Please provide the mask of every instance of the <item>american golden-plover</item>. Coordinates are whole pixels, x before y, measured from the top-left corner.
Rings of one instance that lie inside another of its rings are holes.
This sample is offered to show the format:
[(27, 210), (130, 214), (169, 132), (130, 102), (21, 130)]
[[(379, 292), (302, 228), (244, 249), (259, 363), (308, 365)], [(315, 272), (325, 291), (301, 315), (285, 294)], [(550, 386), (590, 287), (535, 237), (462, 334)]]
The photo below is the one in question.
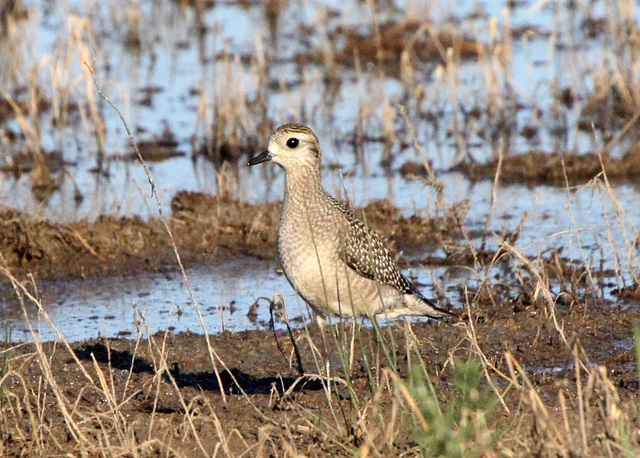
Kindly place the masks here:
[(294, 289), (312, 308), (321, 325), (328, 314), (345, 317), (362, 316), (384, 316), (390, 318), (409, 315), (439, 318), (455, 315), (437, 306), (422, 295), (415, 286), (400, 272), (379, 236), (349, 210), (325, 191), (321, 179), (321, 157), (318, 139), (312, 130), (301, 124), (285, 124), (276, 129), (270, 136), (268, 150), (251, 159), (246, 165), (252, 166), (267, 161), (273, 161), (285, 170), (285, 191), (278, 236), (278, 252), (286, 277)]

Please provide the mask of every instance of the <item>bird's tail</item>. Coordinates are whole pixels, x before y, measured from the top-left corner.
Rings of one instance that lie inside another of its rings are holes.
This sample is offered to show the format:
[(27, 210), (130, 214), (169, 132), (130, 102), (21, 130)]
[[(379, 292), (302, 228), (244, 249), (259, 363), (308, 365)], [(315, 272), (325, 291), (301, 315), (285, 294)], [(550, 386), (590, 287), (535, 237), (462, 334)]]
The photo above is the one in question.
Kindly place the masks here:
[(404, 307), (397, 308), (392, 312), (400, 312), (395, 315), (404, 315), (425, 316), (436, 319), (451, 318), (457, 319), (459, 317), (454, 313), (439, 307), (419, 293), (414, 293), (404, 295)]

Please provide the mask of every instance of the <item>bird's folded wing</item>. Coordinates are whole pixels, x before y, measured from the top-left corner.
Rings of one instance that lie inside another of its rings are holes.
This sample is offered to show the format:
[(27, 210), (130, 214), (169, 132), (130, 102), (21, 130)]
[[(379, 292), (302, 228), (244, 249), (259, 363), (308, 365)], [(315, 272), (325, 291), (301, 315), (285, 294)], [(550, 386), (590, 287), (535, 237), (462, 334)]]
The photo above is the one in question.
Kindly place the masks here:
[(343, 241), (342, 246), (345, 263), (360, 275), (377, 281), (382, 284), (390, 285), (401, 291), (408, 293), (415, 292), (413, 285), (404, 277), (395, 264), (389, 252), (379, 237), (360, 221), (354, 217), (350, 217), (349, 231)]

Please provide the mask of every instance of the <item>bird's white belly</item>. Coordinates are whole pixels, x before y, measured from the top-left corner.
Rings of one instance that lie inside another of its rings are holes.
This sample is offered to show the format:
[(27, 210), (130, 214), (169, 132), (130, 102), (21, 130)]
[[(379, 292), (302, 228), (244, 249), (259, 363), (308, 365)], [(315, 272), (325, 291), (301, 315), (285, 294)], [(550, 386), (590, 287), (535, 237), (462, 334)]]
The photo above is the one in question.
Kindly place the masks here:
[[(362, 276), (346, 264), (340, 256), (343, 235), (334, 222), (318, 219), (309, 226), (305, 215), (290, 212), (288, 217), (285, 208), (278, 235), (278, 251), (285, 274), (296, 292), (318, 313), (325, 315), (351, 316), (358, 315), (374, 315), (395, 307), (403, 300), (403, 294), (391, 286), (379, 284), (372, 280)], [(313, 235), (309, 228), (314, 227)]]
[(395, 307), (401, 299), (401, 294), (393, 288), (387, 285), (380, 285), (369, 279), (359, 275), (349, 267), (345, 265), (341, 259), (324, 256), (319, 258), (314, 250), (301, 250), (297, 255), (285, 254), (280, 254), (285, 273), (289, 281), (303, 299), (319, 313), (323, 315), (331, 314), (340, 316), (369, 315), (380, 313), (387, 309)]

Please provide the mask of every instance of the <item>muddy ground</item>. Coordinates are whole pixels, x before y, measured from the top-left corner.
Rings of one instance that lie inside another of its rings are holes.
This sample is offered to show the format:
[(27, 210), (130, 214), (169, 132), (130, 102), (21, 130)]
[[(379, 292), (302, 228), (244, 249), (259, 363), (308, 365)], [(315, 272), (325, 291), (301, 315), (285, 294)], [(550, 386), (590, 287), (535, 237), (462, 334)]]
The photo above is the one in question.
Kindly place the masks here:
[(547, 184), (572, 186), (584, 184), (598, 176), (604, 174), (611, 179), (636, 179), (640, 173), (640, 147), (631, 147), (620, 157), (612, 157), (608, 152), (579, 155), (554, 152), (531, 151), (525, 154), (508, 156), (501, 160), (496, 159), (482, 164), (469, 161), (464, 162), (453, 168), (467, 175), (471, 181), (478, 181), (499, 173), (500, 181), (504, 183), (523, 183), (531, 185)]
[[(284, 333), (278, 333), (279, 350), (274, 335), (264, 330), (211, 336), (211, 344), (227, 367), (218, 366), (227, 400), (223, 399), (203, 335), (158, 333), (149, 340), (94, 340), (72, 344), (73, 354), (59, 344), (46, 343), (43, 348), (44, 360), (51, 366), (52, 376), (66, 397), (78, 422), (91, 418), (86, 441), (95, 445), (89, 454), (97, 454), (106, 434), (117, 444), (112, 406), (96, 381), (101, 374), (119, 402), (119, 413), (141, 456), (200, 456), (202, 447), (211, 454), (220, 444), (220, 437), (216, 432), (216, 420), (227, 439), (226, 450), (234, 455), (246, 452), (259, 456), (289, 452), (310, 456), (349, 455), (349, 451), (361, 446), (375, 428), (375, 416), (358, 421), (346, 389), (340, 385), (331, 396), (331, 406), (346, 417), (337, 422), (348, 432), (332, 435), (331, 428), (314, 428), (310, 423), (311, 416), (333, 423), (327, 396), (320, 382), (309, 377), (300, 380), (296, 364), (289, 364), (292, 345)], [(561, 339), (551, 320), (532, 308), (515, 311), (504, 304), (474, 322), (479, 346), (493, 365), (508, 374), (504, 354), (509, 351), (526, 369), (527, 375), (555, 421), (560, 422), (559, 392), (564, 394), (572, 424), (577, 428), (578, 403), (574, 389), (576, 378), (573, 353)], [(8, 455), (68, 452), (74, 454), (88, 448), (73, 439), (48, 384), (42, 382), (44, 370), (32, 345), (19, 345), (8, 352), (10, 372), (3, 384), (4, 393), (9, 393), (14, 407), (21, 398), (23, 409), (35, 391), (40, 392), (40, 403), (47, 431), (40, 443), (30, 440), (28, 416), (5, 411), (2, 450)], [(594, 306), (588, 310), (559, 310), (559, 319), (568, 338), (583, 347), (590, 363), (606, 365), (608, 379), (613, 383), (623, 406), (638, 402), (638, 380), (633, 349), (628, 347), (638, 314)], [(450, 356), (464, 360), (476, 352), (471, 347), (465, 325), (422, 323), (413, 325), (419, 348), (442, 402), (454, 396), (448, 360)], [(524, 456), (548, 456), (549, 447), (538, 423), (520, 414), (529, 397), (514, 387), (504, 397), (508, 412), (500, 406), (492, 418), (501, 434), (495, 447), (499, 452)], [(374, 399), (364, 367), (366, 363), (359, 352), (352, 372), (354, 393), (363, 406)], [(306, 373), (317, 374), (304, 329), (294, 331)], [(374, 446), (384, 453), (417, 452), (410, 432), (397, 437), (392, 449), (378, 443)], [(589, 446), (610, 434), (595, 413), (589, 416)], [(397, 343), (398, 372), (406, 377), (407, 361), (402, 326), (394, 331)], [(594, 413), (605, 405), (604, 394), (593, 387), (588, 399)], [(194, 413), (195, 428), (202, 442), (199, 446), (185, 420), (185, 406)], [(375, 349), (376, 340), (371, 330), (361, 330), (361, 338)], [(160, 347), (166, 352), (166, 366), (160, 366), (158, 356)], [(509, 383), (494, 375), (497, 387), (504, 391)], [(334, 349), (333, 360), (338, 375), (343, 375)], [(310, 332), (314, 342), (322, 341), (314, 327)], [(568, 454), (575, 444), (567, 443), (563, 452)], [(90, 384), (80, 367), (95, 381)], [(292, 393), (282, 394), (298, 382)], [(521, 435), (512, 437), (516, 425)]]
[[(176, 265), (175, 253), (162, 220), (144, 220), (137, 218), (102, 217), (93, 223), (83, 221), (66, 224), (57, 224), (23, 214), (15, 210), (0, 206), (0, 251), (4, 264), (16, 276), (34, 275), (36, 279), (54, 279), (112, 274), (125, 275), (139, 271), (161, 271)], [(171, 204), (171, 212), (167, 220), (183, 263), (190, 265), (241, 256), (274, 257), (276, 250), (276, 237), (280, 211), (280, 203), (254, 205), (194, 192), (181, 191), (177, 194)], [(400, 243), (404, 245), (422, 245), (450, 238), (456, 234), (461, 209), (454, 207), (444, 210), (441, 218), (426, 220), (418, 217), (406, 218), (386, 201), (375, 201), (363, 209), (354, 209), (358, 216), (364, 216), (371, 227), (387, 238), (391, 247)]]
[[(221, 447), (219, 453), (262, 455), (286, 453), (309, 455), (346, 455), (373, 440), (373, 449), (383, 453), (416, 453), (416, 440), (409, 429), (398, 432), (392, 445), (375, 443), (375, 415), (364, 407), (369, 416), (358, 417), (345, 387), (336, 387), (329, 400), (320, 380), (307, 376), (302, 378), (287, 333), (252, 331), (210, 336), (211, 346), (226, 366), (217, 362), (220, 378), (215, 373), (204, 335), (159, 333), (146, 340), (118, 339), (77, 342), (66, 348), (63, 344), (44, 343), (39, 354), (34, 344), (4, 345), (2, 455), (79, 453), (98, 454), (138, 453), (144, 456), (194, 456)], [(414, 340), (443, 404), (456, 395), (451, 382), (451, 360), (477, 358), (479, 348), (494, 367), (508, 375), (505, 354), (510, 353), (519, 361), (550, 413), (550, 421), (562, 422), (561, 411), (575, 424), (579, 408), (576, 393), (575, 353), (579, 348), (588, 367), (603, 365), (622, 405), (638, 404), (638, 381), (633, 343), (633, 326), (640, 317), (634, 308), (623, 310), (602, 302), (592, 293), (558, 295), (555, 309), (550, 311), (531, 283), (505, 285), (507, 278), (469, 295), (471, 316), (462, 311), (459, 323), (424, 322), (413, 325)], [(141, 270), (175, 269), (174, 254), (162, 222), (106, 217), (92, 224), (83, 222), (61, 225), (35, 219), (5, 207), (0, 218), (0, 245), (4, 266), (20, 280), (30, 273), (37, 279), (132, 273)], [(274, 257), (279, 204), (255, 206), (183, 191), (173, 199), (169, 221), (180, 254), (187, 265), (236, 256)], [(449, 208), (436, 219), (406, 218), (385, 202), (374, 202), (364, 210), (368, 223), (384, 235), (395, 249), (432, 244), (444, 247), (458, 234), (462, 208)], [(513, 387), (491, 419), (493, 427), (500, 432), (493, 447), (505, 454), (549, 454), (550, 441), (538, 419), (526, 412), (531, 395)], [(360, 330), (365, 349), (357, 351), (351, 372), (353, 392), (363, 407), (375, 398), (365, 368), (372, 365), (378, 375), (389, 362), (383, 354), (377, 364), (370, 364), (380, 352), (374, 330)], [(589, 446), (615, 436), (597, 414), (612, 400), (593, 387), (585, 398), (590, 405)], [(321, 373), (310, 351), (309, 338), (318, 345), (322, 340), (316, 325), (310, 326), (310, 335), (302, 328), (293, 331), (305, 374)], [(393, 329), (399, 375), (407, 376), (406, 331), (400, 321)], [(557, 257), (547, 267), (547, 275), (582, 276)], [(329, 339), (331, 359), (336, 376), (344, 377), (335, 346)], [(64, 403), (79, 426), (75, 436), (59, 405)], [(453, 255), (441, 257), (439, 262), (464, 263), (470, 261)], [(510, 383), (493, 373), (494, 384), (502, 391)], [(569, 453), (570, 439), (555, 449), (556, 453)], [(186, 420), (185, 409), (195, 413), (192, 426)], [(330, 407), (341, 414), (336, 428)], [(461, 290), (451, 301), (466, 303)], [(470, 336), (471, 324), (476, 331), (478, 348)], [(566, 407), (559, 406), (559, 393), (564, 393)], [(118, 400), (116, 411), (106, 392)], [(518, 436), (512, 433), (516, 417)]]

